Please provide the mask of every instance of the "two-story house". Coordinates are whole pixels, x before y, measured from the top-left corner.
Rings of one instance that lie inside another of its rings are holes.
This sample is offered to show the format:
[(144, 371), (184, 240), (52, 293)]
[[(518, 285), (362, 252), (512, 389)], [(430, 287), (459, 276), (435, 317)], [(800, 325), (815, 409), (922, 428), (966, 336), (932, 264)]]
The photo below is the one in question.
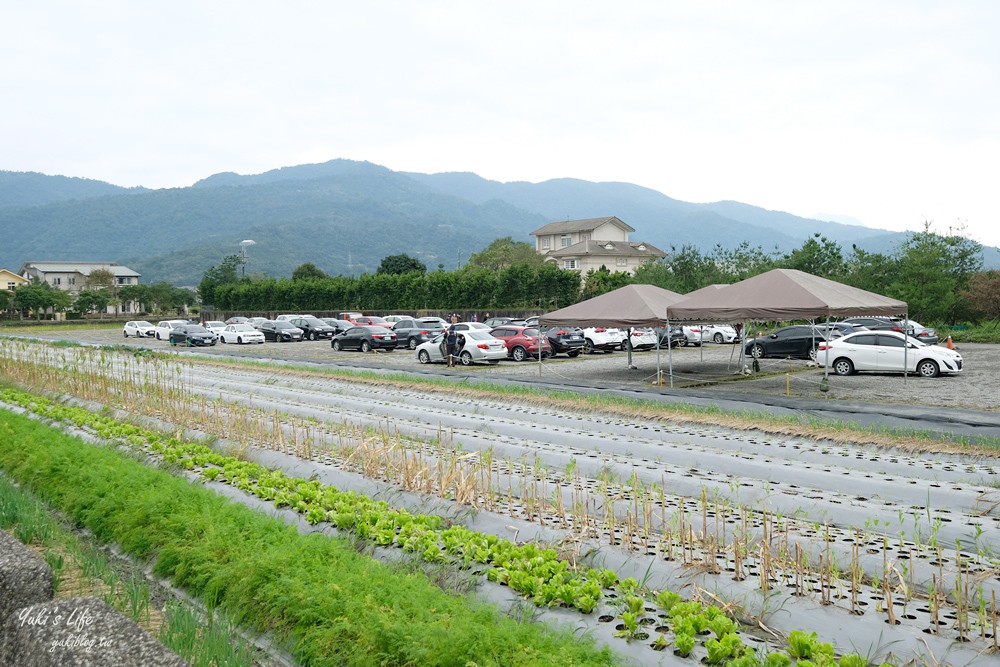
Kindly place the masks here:
[[(68, 262), (53, 261), (49, 262), (25, 262), (18, 273), (28, 281), (36, 280), (47, 283), (55, 288), (70, 292), (74, 297), (82, 290), (94, 287), (87, 284), (92, 272), (99, 270), (109, 271), (114, 277), (114, 286), (119, 287), (138, 284), (140, 274), (127, 267), (110, 262)], [(117, 305), (108, 306), (108, 313), (114, 314), (118, 312), (139, 312), (142, 307), (136, 302), (122, 303), (119, 311)]]
[(646, 242), (629, 242), (629, 233), (637, 231), (615, 216), (600, 218), (554, 222), (534, 230), (531, 235), (535, 237), (536, 251), (545, 256), (547, 261), (556, 261), (561, 268), (577, 270), (583, 273), (605, 266), (610, 271), (632, 273), (645, 262), (667, 256), (664, 252)]

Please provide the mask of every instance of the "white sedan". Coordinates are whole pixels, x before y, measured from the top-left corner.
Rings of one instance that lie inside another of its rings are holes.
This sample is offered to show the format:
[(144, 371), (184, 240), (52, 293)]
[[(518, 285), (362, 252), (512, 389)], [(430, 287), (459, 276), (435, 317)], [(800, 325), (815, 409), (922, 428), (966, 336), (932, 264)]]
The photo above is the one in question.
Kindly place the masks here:
[(124, 338), (133, 337), (154, 337), (155, 333), (155, 329), (154, 325), (147, 321), (130, 321), (125, 323), (123, 330)]
[(263, 344), (265, 341), (264, 334), (248, 323), (242, 323), (240, 324), (233, 324), (225, 326), (219, 333), (220, 338), (222, 343), (251, 344)]
[(607, 353), (621, 348), (625, 336), (621, 329), (600, 327), (590, 327), (583, 329), (584, 343), (584, 352), (590, 354), (599, 351)]
[(913, 337), (905, 336), (899, 332), (884, 330), (873, 330), (853, 333), (831, 341), (819, 343), (817, 361), (832, 369), (838, 375), (846, 376), (861, 371), (890, 372), (912, 372), (924, 377), (935, 377), (943, 373), (960, 373), (963, 368), (963, 359), (959, 353), (941, 346), (927, 345)]
[[(484, 330), (460, 331), (459, 336), (460, 351), (457, 361), (463, 365), (467, 366), (477, 362), (485, 362), (491, 364), (495, 364), (508, 357), (508, 353), (505, 343)], [(422, 364), (428, 364), (434, 362), (445, 362), (447, 351), (443, 345), (445, 333), (442, 333), (416, 347), (416, 358)]]
[[(657, 335), (652, 329), (644, 328), (639, 329), (633, 329), (629, 337), (631, 341), (633, 351), (651, 350), (657, 346)], [(623, 351), (627, 349), (628, 342), (623, 341), (621, 347)]]
[(204, 327), (218, 336), (220, 336), (222, 331), (226, 328), (227, 325), (226, 322), (220, 321), (207, 321), (203, 323)]
[(711, 324), (697, 324), (697, 325), (682, 326), (686, 339), (685, 345), (700, 345), (705, 342), (724, 343), (734, 343), (738, 339), (738, 335), (734, 327), (729, 325)]

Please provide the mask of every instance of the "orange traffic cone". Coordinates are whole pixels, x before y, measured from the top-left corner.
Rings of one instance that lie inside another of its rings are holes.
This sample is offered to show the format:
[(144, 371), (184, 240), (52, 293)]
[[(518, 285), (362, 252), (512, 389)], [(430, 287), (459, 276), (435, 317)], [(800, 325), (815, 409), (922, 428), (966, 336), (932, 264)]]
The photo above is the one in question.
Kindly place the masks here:
[(947, 338), (946, 345), (949, 350), (953, 350), (954, 348), (952, 337), (949, 335)]

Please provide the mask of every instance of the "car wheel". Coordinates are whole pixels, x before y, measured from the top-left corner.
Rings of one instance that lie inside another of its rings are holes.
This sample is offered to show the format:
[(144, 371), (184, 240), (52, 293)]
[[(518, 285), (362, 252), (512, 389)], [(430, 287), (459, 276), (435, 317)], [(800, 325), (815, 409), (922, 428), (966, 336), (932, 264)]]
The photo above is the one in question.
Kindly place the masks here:
[(576, 350), (572, 350), (567, 352), (568, 357), (573, 358), (578, 357), (581, 353), (582, 352), (578, 349)]
[(722, 334), (720, 333), (716, 333), (713, 338), (713, 341), (717, 344), (721, 344), (724, 342), (724, 338)]
[(627, 351), (627, 347), (628, 347), (627, 341), (623, 341), (620, 345), (620, 350), (623, 351)]
[(318, 340), (319, 337), (317, 333), (316, 332), (312, 332), (310, 336), (311, 340), (315, 341)]
[(124, 337), (125, 338), (127, 339), (129, 337), (127, 331), (123, 331)]
[(918, 363), (917, 367), (917, 371), (920, 376), (930, 378), (936, 377), (939, 375), (940, 371), (938, 364), (933, 360), (927, 359)]
[(586, 354), (592, 354), (594, 351), (594, 346), (593, 342), (589, 339), (585, 339), (583, 347), (583, 352)]
[(431, 360), (430, 361), (430, 356), (427, 350), (420, 350), (417, 356), (418, 362), (422, 364), (429, 364)]
[(763, 346), (759, 344), (754, 344), (750, 350), (750, 354), (753, 358), (758, 359), (765, 357), (765, 350)]
[(511, 351), (511, 355), (514, 361), (520, 362), (525, 360), (527, 357), (527, 352), (524, 347), (517, 346)]
[(466, 351), (463, 351), (460, 356), (460, 361), (463, 366), (469, 366), (473, 364), (472, 356), (470, 352)]
[(161, 338), (158, 332), (156, 333), (155, 334), (155, 339), (157, 340), (161, 340)]
[(417, 339), (410, 337), (407, 342), (407, 345), (410, 350), (415, 350), (417, 346)]
[(362, 353), (367, 353), (371, 351), (371, 345), (367, 340), (363, 340), (361, 343), (360, 349)]
[[(237, 340), (237, 344), (243, 344), (243, 342), (242, 337), (238, 337)], [(225, 339), (223, 337), (222, 341), (225, 343)]]
[(808, 356), (809, 360), (815, 362), (818, 360), (819, 352), (818, 348), (814, 348), (809, 349)]
[(334, 351), (338, 351), (342, 350), (340, 341), (336, 340), (331, 342), (331, 346)]
[(832, 365), (834, 371), (837, 375), (844, 376), (852, 375), (855, 371), (854, 366), (850, 359), (843, 358), (839, 358)]

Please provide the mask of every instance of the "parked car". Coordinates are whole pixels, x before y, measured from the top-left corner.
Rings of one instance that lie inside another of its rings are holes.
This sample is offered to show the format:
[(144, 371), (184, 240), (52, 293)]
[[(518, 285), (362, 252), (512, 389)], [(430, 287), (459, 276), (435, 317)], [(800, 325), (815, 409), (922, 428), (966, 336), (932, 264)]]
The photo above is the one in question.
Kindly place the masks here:
[(384, 316), (383, 319), (391, 324), (394, 324), (404, 319), (413, 319), (413, 316), (403, 315), (398, 315), (394, 314)]
[(684, 334), (685, 338), (682, 344), (685, 345), (700, 345), (702, 341), (701, 325), (685, 325), (680, 327)]
[(726, 324), (703, 324), (701, 327), (701, 339), (705, 341), (710, 341), (717, 344), (730, 343), (734, 343), (738, 340), (739, 336), (736, 330), (733, 326)]
[(225, 320), (226, 325), (236, 324), (247, 323), (249, 322), (249, 318), (242, 316), (233, 316)]
[(170, 332), (176, 327), (190, 324), (189, 320), (179, 319), (172, 320), (159, 321), (154, 330), (154, 337), (158, 340), (168, 340)]
[(829, 367), (838, 375), (846, 376), (861, 371), (892, 372), (913, 372), (923, 377), (936, 377), (943, 373), (960, 373), (963, 368), (963, 359), (959, 353), (942, 346), (925, 344), (917, 338), (893, 331), (860, 331), (819, 345), (818, 360)]
[(493, 317), (482, 322), (491, 329), (504, 325), (511, 324), (517, 326), (527, 326), (524, 319), (510, 317)]
[(557, 354), (566, 354), (570, 357), (577, 357), (582, 353), (584, 345), (584, 338), (582, 330), (576, 327), (549, 326), (541, 330), (549, 342), (554, 357)]
[(360, 316), (353, 320), (356, 326), (369, 325), (380, 326), (387, 329), (391, 329), (393, 325), (383, 318), (376, 316)]
[(264, 336), (266, 341), (283, 342), (297, 342), (303, 340), (303, 331), (288, 321), (280, 320), (262, 322), (257, 328)]
[(420, 318), (418, 318), (422, 321), (429, 323), (439, 323), (443, 329), (449, 327), (449, 322), (442, 318), (434, 316), (429, 316)]
[(356, 325), (347, 320), (332, 318), (321, 318), (323, 322), (335, 328), (336, 330), (335, 334), (343, 332)]
[(403, 318), (392, 324), (392, 330), (397, 336), (399, 346), (406, 347), (411, 350), (415, 350), (419, 345), (429, 340), (444, 329), (445, 325), (439, 318), (416, 319), (412, 318)]
[(392, 352), (398, 345), (397, 335), (385, 327), (377, 325), (358, 325), (334, 336), (331, 342), (332, 349), (336, 351), (345, 350), (359, 350), (366, 353), (374, 349)]
[(291, 321), (291, 320), (305, 317), (308, 315), (302, 314), (281, 314), (274, 318), (274, 321)]
[(840, 323), (856, 326), (862, 326), (869, 330), (890, 330), (903, 333), (903, 324), (894, 318), (886, 317), (854, 317), (841, 320)]
[(588, 354), (594, 353), (598, 351), (608, 353), (620, 348), (621, 343), (623, 339), (623, 334), (618, 329), (607, 329), (603, 327), (589, 327), (583, 329), (584, 342), (583, 351)]
[[(509, 355), (503, 341), (494, 337), (488, 330), (476, 330), (466, 331), (458, 335), (458, 362), (466, 366), (479, 362), (495, 364)], [(416, 358), (422, 364), (446, 361), (447, 350), (445, 346), (445, 333), (441, 332), (426, 342), (419, 345), (416, 350)]]
[(537, 328), (532, 328), (508, 324), (494, 328), (490, 331), (491, 335), (503, 342), (510, 358), (519, 362), (528, 359), (537, 359), (540, 353), (543, 359), (552, 355), (552, 349), (547, 338), (543, 337)]
[(337, 332), (336, 328), (313, 316), (291, 319), (290, 323), (302, 330), (304, 339), (316, 340), (323, 339), (331, 339)]
[(188, 346), (214, 346), (218, 338), (215, 334), (206, 328), (199, 325), (185, 324), (173, 328), (168, 335), (168, 341), (171, 346), (181, 345)]
[[(455, 324), (455, 330), (462, 332), (472, 330), (490, 331), (490, 327), (483, 323), (477, 322), (460, 322)], [(447, 323), (444, 328), (448, 328)]]
[(252, 317), (247, 320), (254, 327), (259, 329), (262, 323), (271, 321), (264, 317)]
[(213, 333), (218, 337), (223, 329), (227, 326), (225, 322), (221, 321), (205, 321), (201, 325)]
[(746, 354), (756, 359), (765, 358), (784, 358), (788, 357), (815, 360), (819, 343), (827, 340), (823, 330), (813, 325), (792, 325), (780, 328), (769, 334), (749, 340), (745, 344), (745, 350)]
[(663, 327), (657, 327), (654, 330), (659, 337), (659, 344), (661, 348), (675, 348), (686, 344), (687, 336), (681, 326), (672, 326), (667, 329)]
[(123, 334), (125, 338), (132, 337), (155, 337), (155, 327), (149, 321), (127, 321), (123, 327)]
[(633, 351), (643, 351), (653, 349), (657, 347), (657, 336), (654, 330), (649, 328), (634, 328), (628, 335), (621, 345), (623, 351), (627, 350), (630, 342)]
[(363, 313), (351, 311), (338, 312), (337, 319), (345, 320), (350, 322), (355, 323), (357, 319), (363, 316)]
[(924, 326), (912, 320), (901, 320), (907, 330), (908, 335), (915, 337), (920, 341), (928, 345), (936, 345), (940, 339), (935, 329)]
[(220, 339), (222, 343), (251, 344), (263, 344), (265, 341), (265, 335), (248, 323), (238, 323), (227, 325), (220, 334)]

